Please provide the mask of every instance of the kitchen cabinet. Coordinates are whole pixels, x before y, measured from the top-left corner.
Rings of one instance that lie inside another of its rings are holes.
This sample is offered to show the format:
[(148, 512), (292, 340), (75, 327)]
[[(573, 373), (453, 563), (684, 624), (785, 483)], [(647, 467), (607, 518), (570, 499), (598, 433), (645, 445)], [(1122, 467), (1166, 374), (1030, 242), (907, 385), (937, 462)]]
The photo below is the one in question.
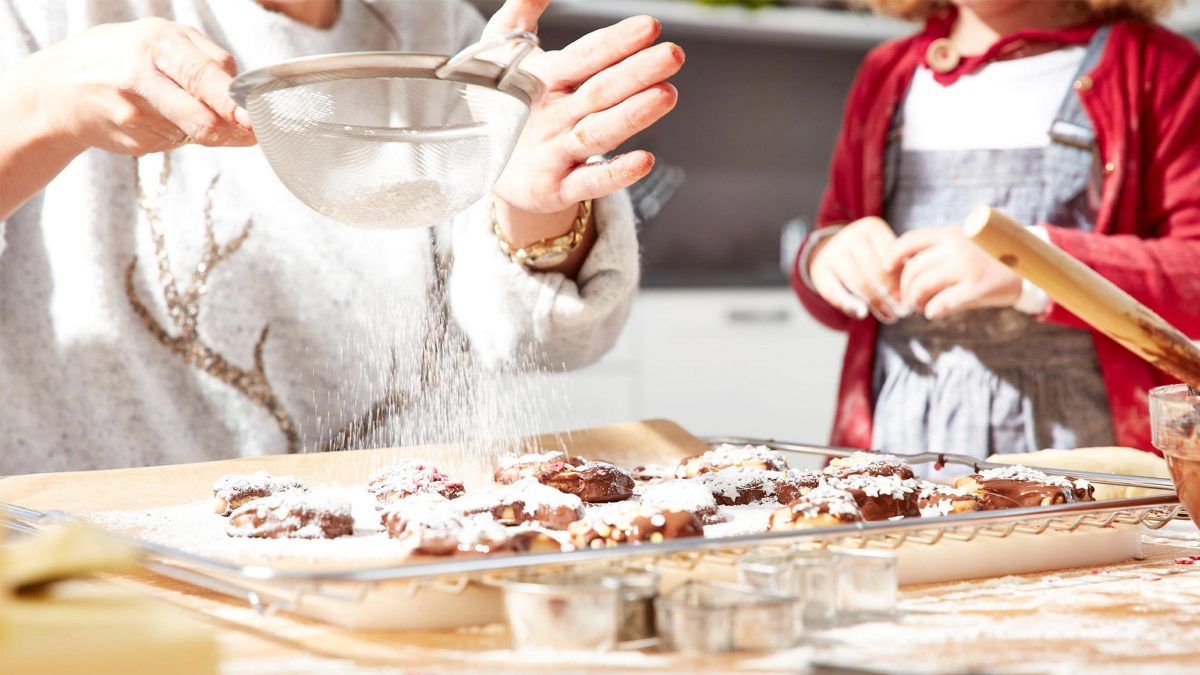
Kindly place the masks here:
[(559, 430), (605, 424), (639, 418), (661, 417), (677, 421), (694, 433), (705, 435), (741, 435), (818, 443), (827, 442), (834, 408), (845, 335), (826, 329), (810, 317), (787, 287), (720, 289), (644, 289), (637, 298), (629, 322), (616, 347), (597, 364), (574, 372), (542, 376), (545, 390), (563, 405), (548, 405), (541, 428)]

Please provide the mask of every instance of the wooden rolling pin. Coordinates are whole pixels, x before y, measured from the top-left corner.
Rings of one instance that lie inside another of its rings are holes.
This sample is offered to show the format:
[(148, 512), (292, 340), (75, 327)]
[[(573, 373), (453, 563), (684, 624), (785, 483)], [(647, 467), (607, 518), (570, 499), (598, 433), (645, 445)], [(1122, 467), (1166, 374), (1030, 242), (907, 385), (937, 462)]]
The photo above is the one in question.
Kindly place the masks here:
[(966, 236), (1008, 267), (1043, 290), (1053, 299), (1082, 320), (1163, 371), (1194, 387), (1200, 387), (1200, 349), (1180, 331), (1111, 282), (1060, 249), (1046, 242), (1007, 216), (988, 206), (981, 206), (971, 212), (963, 225)]

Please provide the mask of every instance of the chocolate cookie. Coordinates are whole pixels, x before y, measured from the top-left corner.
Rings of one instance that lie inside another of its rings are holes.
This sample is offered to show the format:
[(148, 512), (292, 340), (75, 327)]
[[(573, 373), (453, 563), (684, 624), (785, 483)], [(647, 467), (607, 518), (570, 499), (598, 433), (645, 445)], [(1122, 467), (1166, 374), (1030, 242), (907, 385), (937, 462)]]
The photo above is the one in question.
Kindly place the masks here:
[(917, 505), (922, 517), (932, 517), (977, 511), (981, 509), (981, 501), (978, 495), (969, 491), (949, 486), (927, 482), (920, 484), (917, 497)]
[(840, 478), (831, 476), (826, 480), (831, 487), (847, 492), (852, 495), (862, 514), (864, 520), (871, 521), (886, 520), (899, 517), (916, 517), (920, 515), (917, 502), (918, 484), (915, 480), (902, 479), (897, 475), (887, 475), (879, 476), (863, 474), (854, 474)]
[(378, 508), (416, 494), (431, 492), (439, 494), (448, 499), (452, 499), (462, 495), (465, 489), (461, 482), (453, 480), (435, 467), (419, 460), (408, 459), (385, 466), (372, 473), (369, 479), (368, 490), (375, 495)]
[(775, 482), (775, 499), (781, 504), (788, 504), (819, 486), (824, 477), (821, 473), (813, 471), (792, 469), (785, 472)]
[(585, 463), (585, 459), (578, 457), (568, 457), (561, 451), (550, 451), (541, 454), (509, 455), (500, 458), (494, 473), (494, 478), (497, 483), (505, 484), (514, 483), (522, 479), (536, 477), (538, 473), (548, 467), (564, 463), (573, 466), (579, 466)]
[(646, 488), (640, 497), (640, 502), (649, 507), (666, 511), (685, 511), (693, 514), (704, 524), (712, 524), (725, 521), (720, 514), (718, 505), (712, 493), (704, 486), (693, 482), (676, 480), (652, 485)]
[(229, 516), (234, 510), (251, 501), (288, 490), (303, 491), (307, 489), (297, 476), (274, 476), (265, 471), (260, 471), (252, 474), (222, 476), (213, 484), (214, 510), (218, 515)]
[(400, 503), (384, 515), (384, 524), (389, 537), (397, 539), (408, 554), (435, 556), (466, 555), (480, 555), (523, 552), (533, 550), (561, 550), (561, 544), (546, 532), (531, 528), (509, 528), (497, 521), (489, 514), (465, 515), (454, 513), (448, 508), (431, 508), (427, 505)]
[(771, 513), (769, 530), (785, 530), (835, 526), (860, 522), (864, 519), (853, 495), (826, 484), (822, 484), (784, 507)]
[(825, 473), (840, 478), (856, 475), (881, 476), (895, 476), (904, 480), (914, 479), (914, 474), (911, 467), (903, 463), (894, 455), (870, 452), (857, 452), (849, 456), (833, 459), (825, 469)]
[(738, 468), (755, 469), (763, 471), (784, 471), (788, 469), (788, 465), (783, 455), (764, 446), (738, 446), (725, 444), (703, 453), (682, 459), (676, 469), (675, 475), (679, 478), (691, 478), (707, 473), (720, 471), (729, 468)]
[(569, 524), (583, 517), (583, 502), (578, 496), (562, 492), (548, 485), (544, 485), (530, 477), (512, 484), (466, 495), (451, 502), (449, 506), (466, 515), (488, 513), (504, 525), (516, 525), (533, 522), (551, 530), (565, 530)]
[(691, 512), (666, 510), (642, 503), (631, 503), (594, 511), (570, 526), (569, 531), (573, 545), (578, 548), (600, 548), (613, 547), (623, 543), (637, 544), (646, 542), (658, 543), (668, 539), (703, 536), (703, 523)]
[(227, 535), (237, 537), (272, 538), (330, 539), (353, 534), (353, 519), (349, 501), (343, 498), (325, 495), (296, 492), (283, 492), (246, 503), (233, 512), (226, 527)]
[(982, 510), (991, 510), (1092, 501), (1094, 489), (1087, 481), (1048, 474), (1019, 465), (990, 469), (958, 479), (954, 486), (980, 496)]
[(535, 475), (537, 480), (560, 491), (577, 496), (585, 502), (594, 503), (602, 503), (626, 500), (633, 495), (634, 482), (628, 471), (604, 462), (593, 461), (577, 465), (566, 462), (557, 462), (546, 466)]
[(801, 495), (820, 480), (812, 480), (809, 472), (789, 471), (785, 472), (733, 467), (714, 472), (703, 473), (689, 480), (708, 489), (718, 504), (724, 506), (745, 505), (769, 501), (784, 503)]

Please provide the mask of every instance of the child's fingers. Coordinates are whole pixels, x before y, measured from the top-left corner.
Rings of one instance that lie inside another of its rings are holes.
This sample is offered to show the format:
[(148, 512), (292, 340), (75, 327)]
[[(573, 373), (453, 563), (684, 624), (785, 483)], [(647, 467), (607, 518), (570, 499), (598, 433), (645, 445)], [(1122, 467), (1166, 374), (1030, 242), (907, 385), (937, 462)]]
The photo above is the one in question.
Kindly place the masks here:
[(868, 242), (872, 249), (876, 258), (879, 262), (879, 279), (885, 290), (886, 294), (895, 299), (900, 297), (899, 270), (892, 267), (891, 260), (891, 251), (897, 240), (896, 236), (889, 227), (872, 228), (868, 236)]
[(881, 320), (889, 323), (894, 322), (895, 318), (889, 302), (885, 301), (877, 290), (878, 286), (870, 281), (869, 275), (858, 260), (852, 257), (848, 257), (837, 261), (833, 268), (840, 281), (848, 290), (859, 298), (865, 301), (871, 313)]
[(923, 306), (916, 303), (915, 298), (914, 284), (916, 280), (930, 272), (946, 265), (945, 257), (937, 249), (927, 249), (909, 258), (904, 264), (899, 273), (899, 286), (900, 290), (899, 297), (902, 301), (918, 308)]
[(858, 319), (864, 319), (868, 312), (868, 304), (863, 300), (855, 296), (832, 274), (819, 274), (813, 276), (814, 287), (825, 301), (846, 315)]
[(850, 249), (851, 256), (857, 268), (861, 281), (857, 286), (850, 286), (851, 290), (859, 294), (868, 301), (873, 315), (882, 322), (890, 324), (895, 322), (897, 315), (896, 307), (900, 302), (891, 296), (883, 280), (882, 263), (872, 246), (857, 246)]
[(977, 293), (966, 284), (958, 283), (949, 286), (932, 297), (925, 306), (924, 316), (930, 321), (937, 320), (976, 307), (978, 302)]
[(959, 279), (944, 267), (935, 267), (925, 271), (913, 279), (905, 300), (922, 312), (926, 313), (928, 304), (936, 295), (957, 283)]
[(897, 238), (884, 259), (884, 269), (890, 272), (895, 272), (904, 267), (909, 259), (928, 249), (936, 243), (941, 235), (940, 229), (930, 228), (910, 231)]

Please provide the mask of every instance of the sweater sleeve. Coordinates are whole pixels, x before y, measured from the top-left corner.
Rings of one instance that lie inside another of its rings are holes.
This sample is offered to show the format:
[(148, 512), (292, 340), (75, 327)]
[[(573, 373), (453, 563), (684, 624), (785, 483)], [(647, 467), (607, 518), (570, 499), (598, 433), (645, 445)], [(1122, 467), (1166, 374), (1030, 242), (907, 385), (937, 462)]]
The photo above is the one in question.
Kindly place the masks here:
[[(54, 29), (61, 33), (61, 28), (65, 21), (66, 7), (53, 7), (48, 4), (32, 3), (21, 0), (0, 0), (0, 71), (4, 71), (54, 41)], [(6, 246), (7, 219), (0, 219), (0, 256), (2, 256)]]
[(638, 285), (639, 275), (635, 219), (629, 197), (623, 191), (596, 201), (594, 215), (598, 238), (574, 281), (559, 273), (536, 273), (514, 263), (501, 252), (491, 228), (489, 198), (455, 220), (451, 232), (452, 260), (447, 290), (454, 319), (470, 341), (472, 348), (486, 364), (573, 369), (593, 362), (609, 350), (615, 342), (628, 315)]
[[(1155, 77), (1147, 106), (1151, 109), (1141, 123), (1145, 130), (1138, 165), (1125, 168), (1142, 171), (1137, 234), (1100, 234), (1049, 227), (1050, 241), (1095, 270), (1193, 338), (1200, 336), (1200, 312), (1195, 310), (1200, 295), (1200, 188), (1200, 54), (1189, 44), (1193, 58), (1174, 62), (1170, 73)], [(1053, 301), (1044, 315), (1045, 320), (1083, 327), (1084, 323)], [(1131, 228), (1118, 225), (1118, 229), (1128, 232)]]
[[(815, 222), (817, 229), (844, 224), (868, 214), (859, 213), (863, 178), (864, 122), (869, 109), (866, 97), (872, 87), (868, 82), (874, 69), (872, 57), (878, 52), (869, 54), (856, 76), (845, 102), (841, 127), (835, 145), (829, 168), (829, 181), (823, 194)], [(807, 274), (799, 267), (807, 261), (811, 235), (802, 244), (792, 265), (791, 284), (802, 304), (815, 319), (832, 329), (846, 331), (852, 320), (823, 299), (805, 280)]]

